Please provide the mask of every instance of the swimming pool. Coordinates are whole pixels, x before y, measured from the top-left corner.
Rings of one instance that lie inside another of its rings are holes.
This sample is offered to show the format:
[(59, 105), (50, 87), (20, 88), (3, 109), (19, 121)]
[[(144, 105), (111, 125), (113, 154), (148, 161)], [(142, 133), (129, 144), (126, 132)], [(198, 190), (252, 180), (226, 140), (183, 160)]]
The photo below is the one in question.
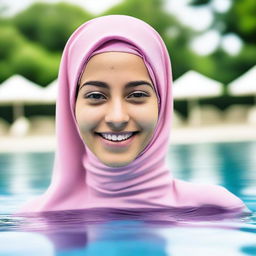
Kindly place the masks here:
[(11, 215), (22, 203), (45, 190), (49, 185), (54, 152), (42, 153), (12, 153), (0, 154), (0, 256), (47, 255), (69, 256), (78, 255), (119, 255), (123, 256), (130, 255), (148, 255), (152, 256), (169, 255), (181, 256), (186, 255), (198, 255), (217, 256), (256, 255), (256, 142), (241, 142), (239, 143), (215, 143), (209, 144), (175, 145), (171, 146), (169, 151), (168, 164), (175, 177), (188, 181), (222, 185), (241, 198), (253, 213), (248, 216), (242, 216), (238, 218), (222, 218), (220, 213), (213, 218), (200, 221), (186, 220), (178, 213), (172, 214), (164, 211), (148, 212), (140, 215), (135, 211), (108, 210), (100, 211), (66, 211), (27, 218), (15, 217)]

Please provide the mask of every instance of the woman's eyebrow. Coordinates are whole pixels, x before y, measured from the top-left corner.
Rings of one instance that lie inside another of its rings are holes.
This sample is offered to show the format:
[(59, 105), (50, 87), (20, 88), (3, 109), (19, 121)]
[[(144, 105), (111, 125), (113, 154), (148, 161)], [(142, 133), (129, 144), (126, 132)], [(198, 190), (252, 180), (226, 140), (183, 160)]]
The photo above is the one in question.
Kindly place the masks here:
[[(84, 86), (95, 86), (108, 89), (110, 88), (108, 84), (104, 82), (100, 81), (88, 81), (83, 84), (82, 85), (79, 89), (79, 90)], [(150, 86), (154, 91), (152, 84), (148, 82), (143, 80), (138, 80), (140, 81), (134, 81), (128, 82), (125, 86), (126, 89), (129, 88), (135, 87), (141, 85), (146, 85)]]

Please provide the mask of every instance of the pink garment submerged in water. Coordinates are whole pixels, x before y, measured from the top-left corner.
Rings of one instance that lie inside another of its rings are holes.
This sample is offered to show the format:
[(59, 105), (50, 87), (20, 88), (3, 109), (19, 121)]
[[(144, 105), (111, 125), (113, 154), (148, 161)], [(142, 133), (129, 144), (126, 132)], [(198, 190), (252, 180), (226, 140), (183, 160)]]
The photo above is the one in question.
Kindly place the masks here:
[[(173, 112), (172, 79), (170, 59), (165, 45), (159, 34), (148, 24), (136, 18), (124, 15), (110, 15), (93, 19), (80, 26), (70, 37), (65, 47), (61, 61), (58, 79), (58, 93), (56, 107), (56, 125), (57, 145), (52, 179), (49, 187), (44, 194), (27, 203), (20, 209), (19, 213), (99, 208), (115, 208), (122, 209), (155, 208), (200, 207), (206, 205), (212, 205), (238, 211), (248, 211), (248, 209), (240, 199), (221, 186), (215, 185), (195, 184), (175, 179), (166, 165), (166, 159), (170, 141), (169, 139)], [(82, 72), (89, 58), (98, 53), (106, 52), (108, 51), (126, 52), (140, 56), (143, 60), (155, 87), (158, 99), (159, 109), (158, 121), (152, 137), (149, 143), (133, 162), (121, 167), (110, 167), (100, 162), (84, 143), (78, 129), (75, 117), (76, 90)]]

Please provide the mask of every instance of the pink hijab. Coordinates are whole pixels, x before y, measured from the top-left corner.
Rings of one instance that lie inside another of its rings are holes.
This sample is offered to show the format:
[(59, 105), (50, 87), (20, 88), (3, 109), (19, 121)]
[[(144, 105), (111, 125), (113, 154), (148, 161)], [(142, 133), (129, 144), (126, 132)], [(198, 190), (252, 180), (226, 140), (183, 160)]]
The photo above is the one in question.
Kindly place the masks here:
[[(63, 52), (58, 78), (59, 84), (56, 111), (56, 123), (57, 145), (53, 174), (51, 184), (46, 192), (24, 206), (20, 212), (35, 212), (76, 209), (103, 208), (122, 208), (126, 209), (145, 208), (197, 207), (205, 205), (213, 205), (233, 209), (244, 210), (246, 207), (240, 199), (220, 186), (193, 184), (173, 178), (171, 172), (167, 168), (165, 159), (168, 151), (173, 106), (172, 91), (172, 80), (170, 60), (165, 44), (157, 32), (145, 22), (133, 17), (121, 15), (110, 15), (93, 19), (80, 26), (70, 37)], [(84, 67), (91, 56), (105, 51), (119, 51), (132, 53), (142, 57), (154, 84), (159, 102), (159, 119), (153, 135), (147, 147), (139, 154), (135, 160), (126, 166), (113, 168), (105, 165), (93, 154), (83, 142), (80, 136), (74, 113), (75, 107), (77, 85)]]

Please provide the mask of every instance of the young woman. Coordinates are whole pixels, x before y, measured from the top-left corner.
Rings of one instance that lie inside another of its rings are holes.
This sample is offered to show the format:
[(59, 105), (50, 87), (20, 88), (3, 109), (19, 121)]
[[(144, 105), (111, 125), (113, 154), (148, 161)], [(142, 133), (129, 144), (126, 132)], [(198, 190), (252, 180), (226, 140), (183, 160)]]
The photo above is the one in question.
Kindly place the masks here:
[(79, 209), (104, 208), (134, 209), (143, 208), (160, 208), (199, 207), (211, 205), (241, 212), (247, 209), (240, 199), (221, 186), (211, 185), (193, 184), (173, 178), (171, 173), (166, 166), (165, 160), (168, 151), (171, 122), (173, 110), (171, 67), (168, 52), (162, 39), (154, 29), (144, 22), (136, 18), (122, 15), (111, 15), (97, 18), (83, 24), (74, 32), (68, 41), (63, 53), (59, 74), (59, 87), (57, 103), (56, 120), (57, 146), (53, 175), (51, 185), (45, 193), (23, 207), (21, 212), (34, 212)]

